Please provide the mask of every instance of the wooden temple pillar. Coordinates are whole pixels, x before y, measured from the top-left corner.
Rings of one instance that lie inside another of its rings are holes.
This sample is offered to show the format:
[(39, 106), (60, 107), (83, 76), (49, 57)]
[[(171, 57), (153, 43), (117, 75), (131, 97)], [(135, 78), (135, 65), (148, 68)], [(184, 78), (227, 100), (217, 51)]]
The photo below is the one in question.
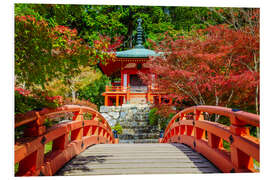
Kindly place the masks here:
[(108, 106), (108, 95), (105, 95), (105, 101), (104, 105), (107, 106)]
[(116, 106), (119, 106), (119, 95), (116, 95)]
[(127, 105), (130, 101), (130, 87), (128, 87), (127, 90), (127, 97), (126, 95), (127, 99), (127, 103), (126, 101)]
[(169, 98), (169, 105), (172, 105), (173, 101), (173, 99), (171, 98)]

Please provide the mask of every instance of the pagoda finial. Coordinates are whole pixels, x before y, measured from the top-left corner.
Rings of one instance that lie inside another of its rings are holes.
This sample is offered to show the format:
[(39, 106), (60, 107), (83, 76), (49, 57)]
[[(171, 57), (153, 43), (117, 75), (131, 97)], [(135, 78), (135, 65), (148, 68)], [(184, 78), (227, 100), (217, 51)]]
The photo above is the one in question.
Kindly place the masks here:
[(142, 19), (140, 18), (136, 21), (138, 22), (137, 31), (137, 36), (135, 48), (144, 48), (143, 44), (142, 46), (143, 40), (142, 38), (143, 34), (143, 28), (141, 26)]

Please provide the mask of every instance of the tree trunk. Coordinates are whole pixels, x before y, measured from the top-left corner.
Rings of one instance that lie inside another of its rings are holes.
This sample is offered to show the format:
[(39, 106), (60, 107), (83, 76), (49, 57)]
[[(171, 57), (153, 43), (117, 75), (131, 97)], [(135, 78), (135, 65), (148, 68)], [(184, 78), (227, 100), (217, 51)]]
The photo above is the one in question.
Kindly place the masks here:
[[(215, 114), (215, 122), (217, 122), (219, 120), (220, 116), (221, 115)], [(216, 106), (220, 105), (219, 104), (219, 98), (216, 94), (215, 98), (216, 96)]]
[(76, 99), (76, 91), (72, 90), (72, 102), (74, 103)]
[(70, 86), (72, 97), (72, 102), (74, 103), (76, 99), (76, 92), (72, 86)]

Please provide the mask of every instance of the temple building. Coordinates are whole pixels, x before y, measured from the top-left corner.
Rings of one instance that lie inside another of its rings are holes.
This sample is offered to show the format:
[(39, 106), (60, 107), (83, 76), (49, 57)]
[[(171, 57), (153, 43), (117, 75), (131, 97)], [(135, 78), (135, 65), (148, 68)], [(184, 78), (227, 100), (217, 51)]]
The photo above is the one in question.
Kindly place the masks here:
[(106, 86), (106, 91), (102, 94), (105, 98), (105, 106), (120, 106), (123, 104), (133, 104), (156, 103), (162, 103), (162, 95), (154, 84), (150, 85), (144, 84), (140, 77), (138, 73), (140, 72), (148, 74), (150, 79), (151, 77), (153, 82), (156, 76), (155, 74), (150, 74), (149, 69), (146, 64), (151, 56), (158, 56), (159, 54), (152, 50), (146, 49), (143, 45), (143, 29), (141, 26), (142, 19), (138, 19), (137, 35), (136, 44), (134, 48), (128, 50), (116, 52), (116, 59), (109, 61), (106, 65), (100, 64), (99, 65), (104, 74), (108, 76), (118, 77), (119, 81), (112, 82), (112, 86)]

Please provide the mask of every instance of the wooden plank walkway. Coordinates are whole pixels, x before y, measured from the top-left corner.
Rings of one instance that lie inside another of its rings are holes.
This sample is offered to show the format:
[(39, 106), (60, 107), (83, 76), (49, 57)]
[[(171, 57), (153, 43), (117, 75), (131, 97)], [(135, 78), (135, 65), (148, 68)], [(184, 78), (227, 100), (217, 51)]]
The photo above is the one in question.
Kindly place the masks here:
[(161, 174), (202, 173), (219, 173), (220, 171), (206, 159), (198, 153), (193, 151), (191, 148), (182, 144), (160, 144), (100, 144), (90, 147), (67, 163), (63, 168), (58, 171), (55, 175), (62, 176), (104, 175), (134, 174)]

